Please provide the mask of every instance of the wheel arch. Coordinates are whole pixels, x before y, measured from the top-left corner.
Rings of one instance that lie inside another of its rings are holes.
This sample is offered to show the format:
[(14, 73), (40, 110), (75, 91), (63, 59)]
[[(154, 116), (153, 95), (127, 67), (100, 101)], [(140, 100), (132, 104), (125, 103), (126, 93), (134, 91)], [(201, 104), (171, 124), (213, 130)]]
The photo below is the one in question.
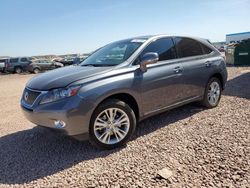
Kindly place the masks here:
[(42, 69), (38, 66), (34, 66), (33, 68), (34, 69), (32, 70), (37, 69), (41, 70)]
[(13, 73), (17, 73), (17, 72), (18, 67), (21, 71), (22, 73), (24, 70), (25, 69), (21, 66), (19, 65), (15, 65), (17, 66), (14, 66), (13, 71)]
[(37, 70), (41, 71), (41, 68), (38, 66), (34, 66), (32, 69), (33, 73), (35, 69), (39, 69)]
[(123, 93), (118, 93), (112, 94), (106, 97), (99, 102), (95, 109), (101, 104), (106, 101), (110, 99), (117, 99), (122, 101), (129, 105), (132, 110), (134, 111), (136, 118), (137, 122), (140, 118), (140, 108), (137, 101), (134, 96), (130, 95), (132, 94), (121, 92)]
[(223, 90), (225, 89), (225, 87), (223, 83), (224, 83), (224, 81), (223, 77), (221, 73), (214, 73), (214, 74), (210, 76), (209, 80), (213, 77), (217, 78), (217, 80), (218, 78), (220, 82)]
[(17, 66), (14, 66), (14, 70), (16, 70), (17, 68), (21, 68), (19, 69), (23, 70), (23, 67), (19, 65), (15, 65)]

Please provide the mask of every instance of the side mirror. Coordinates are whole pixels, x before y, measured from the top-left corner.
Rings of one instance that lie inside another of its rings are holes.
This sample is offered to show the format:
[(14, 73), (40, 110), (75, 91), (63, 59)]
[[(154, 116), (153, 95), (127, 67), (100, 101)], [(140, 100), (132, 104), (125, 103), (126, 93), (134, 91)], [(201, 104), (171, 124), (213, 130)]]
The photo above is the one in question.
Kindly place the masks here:
[(143, 72), (146, 72), (147, 70), (147, 65), (149, 64), (153, 64), (158, 62), (159, 58), (159, 57), (158, 53), (150, 52), (145, 54), (144, 54), (142, 58), (141, 57), (140, 68)]

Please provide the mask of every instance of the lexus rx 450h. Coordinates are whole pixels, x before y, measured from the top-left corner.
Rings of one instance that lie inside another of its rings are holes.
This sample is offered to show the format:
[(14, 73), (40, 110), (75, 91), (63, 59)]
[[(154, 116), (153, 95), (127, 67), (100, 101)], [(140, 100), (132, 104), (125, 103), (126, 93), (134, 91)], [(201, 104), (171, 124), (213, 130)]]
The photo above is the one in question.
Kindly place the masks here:
[(145, 36), (132, 38), (111, 43), (97, 50), (81, 63), (79, 65), (66, 67), (40, 74), (31, 79), (27, 84), (24, 90), (21, 100), (21, 106), (27, 119), (37, 125), (60, 130), (68, 135), (76, 137), (80, 135), (87, 134), (91, 143), (100, 148), (110, 149), (117, 147), (126, 143), (134, 132), (138, 122), (148, 117), (185, 104), (196, 101), (200, 101), (205, 107), (210, 108), (216, 107), (218, 104), (227, 79), (227, 72), (224, 59), (220, 52), (206, 40), (200, 38), (177, 36), (158, 35), (156, 36)]

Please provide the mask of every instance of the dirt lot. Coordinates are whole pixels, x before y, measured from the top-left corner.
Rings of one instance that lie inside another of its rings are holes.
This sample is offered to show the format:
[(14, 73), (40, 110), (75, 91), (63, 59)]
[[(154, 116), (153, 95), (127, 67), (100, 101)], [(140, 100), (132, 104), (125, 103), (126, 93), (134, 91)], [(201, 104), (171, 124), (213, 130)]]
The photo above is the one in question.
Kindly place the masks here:
[[(0, 75), (0, 183), (0, 187), (14, 186), (31, 187), (95, 187), (99, 186), (122, 187), (226, 187), (250, 187), (250, 67), (233, 68), (229, 67), (229, 80), (220, 104), (217, 108), (208, 110), (203, 109), (197, 104), (188, 105), (148, 119), (139, 124), (133, 140), (128, 143), (126, 147), (110, 151), (99, 151), (93, 148), (87, 141), (82, 143), (53, 133), (45, 129), (36, 127), (24, 118), (19, 107), (19, 100), (25, 84), (33, 75)], [(157, 173), (161, 168), (166, 168), (172, 171), (173, 175), (167, 180), (159, 177)]]

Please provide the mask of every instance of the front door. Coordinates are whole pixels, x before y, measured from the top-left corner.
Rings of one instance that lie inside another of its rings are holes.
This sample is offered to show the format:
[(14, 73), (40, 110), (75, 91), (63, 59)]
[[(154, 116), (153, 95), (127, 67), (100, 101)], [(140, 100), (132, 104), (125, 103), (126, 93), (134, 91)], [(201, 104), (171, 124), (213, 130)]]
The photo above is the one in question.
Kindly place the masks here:
[(147, 72), (139, 72), (136, 78), (140, 79), (140, 86), (141, 96), (144, 114), (145, 115), (158, 111), (174, 104), (180, 101), (180, 97), (182, 89), (182, 84), (181, 86), (183, 68), (181, 63), (176, 59), (175, 47), (172, 38), (161, 38), (149, 44), (143, 51), (140, 55), (141, 58), (145, 53), (151, 52), (155, 52), (159, 54), (159, 60), (156, 64), (152, 64), (147, 66)]

